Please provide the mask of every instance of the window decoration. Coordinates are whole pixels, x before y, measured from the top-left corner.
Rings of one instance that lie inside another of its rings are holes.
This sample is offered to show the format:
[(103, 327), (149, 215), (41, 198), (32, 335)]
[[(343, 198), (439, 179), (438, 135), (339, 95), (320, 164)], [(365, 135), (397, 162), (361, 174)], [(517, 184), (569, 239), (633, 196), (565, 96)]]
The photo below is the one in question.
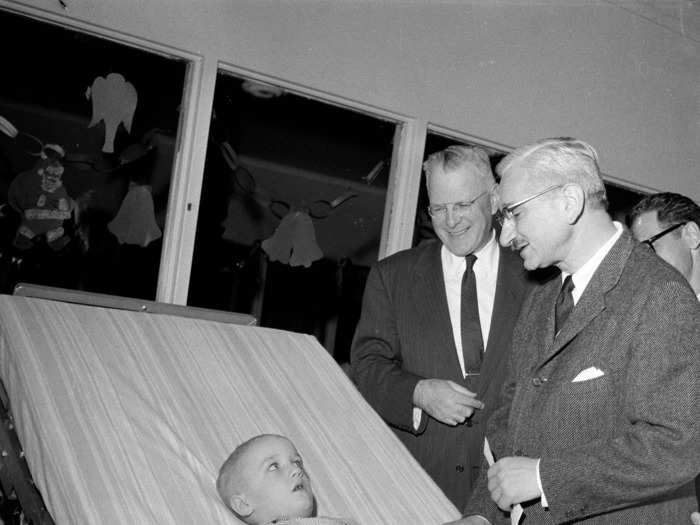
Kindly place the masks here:
[[(232, 172), (236, 191), (248, 202), (254, 202), (259, 206), (267, 209), (281, 221), (271, 236), (262, 242), (261, 247), (271, 260), (294, 266), (308, 267), (315, 261), (323, 258), (323, 252), (316, 240), (316, 233), (312, 219), (319, 220), (325, 219), (337, 208), (358, 194), (349, 190), (332, 200), (318, 199), (312, 202), (306, 207), (271, 198), (271, 192), (259, 186), (250, 171), (239, 163), (238, 156), (235, 151), (227, 141), (221, 141), (218, 147), (226, 164)], [(226, 239), (228, 233), (235, 231), (236, 227), (233, 211), (240, 200), (233, 197), (229, 202), (227, 218), (223, 221), (224, 230), (221, 236)], [(369, 181), (370, 176), (374, 178), (383, 165), (382, 161), (362, 180)]]
[(114, 142), (118, 126), (122, 123), (127, 132), (131, 132), (131, 127), (138, 100), (136, 88), (119, 73), (111, 73), (105, 77), (97, 77), (86, 93), (86, 98), (92, 99), (92, 119), (87, 127), (92, 127), (104, 121), (105, 131), (105, 137), (102, 151), (108, 153), (114, 153)]

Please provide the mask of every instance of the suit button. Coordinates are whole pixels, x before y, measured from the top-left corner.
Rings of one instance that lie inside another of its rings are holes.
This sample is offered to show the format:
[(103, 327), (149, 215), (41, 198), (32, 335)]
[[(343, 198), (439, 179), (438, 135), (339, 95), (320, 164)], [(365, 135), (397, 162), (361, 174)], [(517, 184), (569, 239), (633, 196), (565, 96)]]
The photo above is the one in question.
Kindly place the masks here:
[(460, 464), (457, 464), (455, 468), (457, 472), (461, 472), (460, 473), (464, 471), (464, 466)]
[(536, 387), (542, 386), (545, 383), (546, 379), (544, 378), (539, 377), (535, 377), (533, 378), (532, 379), (532, 384)]

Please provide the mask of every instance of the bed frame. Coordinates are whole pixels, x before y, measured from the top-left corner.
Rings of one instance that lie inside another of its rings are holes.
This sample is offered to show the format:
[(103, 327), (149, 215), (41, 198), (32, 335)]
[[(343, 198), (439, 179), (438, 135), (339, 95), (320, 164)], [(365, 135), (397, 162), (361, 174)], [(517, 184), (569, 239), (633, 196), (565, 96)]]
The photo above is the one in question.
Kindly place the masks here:
[[(9, 399), (3, 383), (0, 380), (0, 487), (5, 497), (3, 502), (7, 507), (17, 502), (19, 509), (19, 515), (15, 517), (17, 523), (31, 525), (55, 525), (33, 480), (26, 461), (22, 447), (14, 428), (14, 423)], [(70, 290), (60, 288), (23, 283), (18, 283), (14, 290), (14, 295), (132, 311), (204, 319), (227, 323), (245, 325), (256, 325), (258, 320), (252, 315), (184, 306), (102, 294)]]

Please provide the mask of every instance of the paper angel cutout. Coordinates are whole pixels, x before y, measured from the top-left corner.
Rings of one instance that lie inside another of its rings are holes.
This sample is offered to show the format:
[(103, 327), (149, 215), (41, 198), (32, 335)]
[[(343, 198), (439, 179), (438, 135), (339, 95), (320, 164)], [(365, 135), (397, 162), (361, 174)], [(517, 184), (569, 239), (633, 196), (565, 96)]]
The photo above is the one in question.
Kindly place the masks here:
[(271, 261), (277, 261), (294, 266), (300, 266), (309, 267), (315, 260), (319, 259), (324, 255), (316, 242), (315, 231), (311, 217), (305, 212), (296, 210), (289, 213), (284, 217), (271, 237), (262, 242), (262, 248), (267, 254)]
[(108, 225), (109, 231), (115, 235), (121, 244), (132, 244), (146, 247), (153, 241), (161, 237), (162, 233), (155, 220), (154, 207), (150, 185), (140, 185), (130, 182), (128, 191), (116, 216)]
[(114, 153), (114, 142), (118, 126), (121, 122), (129, 133), (137, 103), (138, 96), (135, 87), (120, 74), (111, 72), (107, 77), (97, 77), (85, 95), (92, 100), (92, 119), (87, 127), (91, 127), (104, 120), (105, 128), (105, 138), (102, 151), (108, 153)]

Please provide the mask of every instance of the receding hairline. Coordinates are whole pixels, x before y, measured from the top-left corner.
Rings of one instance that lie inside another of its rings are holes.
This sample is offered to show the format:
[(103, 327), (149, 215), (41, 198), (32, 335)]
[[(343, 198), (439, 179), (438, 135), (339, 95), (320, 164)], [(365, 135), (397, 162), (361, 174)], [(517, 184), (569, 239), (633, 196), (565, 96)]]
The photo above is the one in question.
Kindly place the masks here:
[(439, 167), (444, 172), (456, 171), (469, 167), (471, 171), (476, 173), (478, 177), (489, 185), (493, 185), (495, 181), (488, 154), (485, 149), (478, 146), (458, 145), (452, 145), (444, 149), (429, 155), (423, 164), (426, 180), (426, 186), (429, 187), (434, 170)]
[(557, 137), (544, 139), (535, 142), (515, 149), (503, 158), (496, 167), (497, 174), (502, 177), (509, 170), (515, 165), (519, 165), (528, 166), (534, 156), (536, 164), (537, 160), (536, 155), (544, 150), (548, 150), (553, 152), (566, 148), (571, 150), (576, 149), (588, 156), (597, 166), (598, 160), (598, 155), (596, 150), (589, 144), (581, 140), (570, 137)]

